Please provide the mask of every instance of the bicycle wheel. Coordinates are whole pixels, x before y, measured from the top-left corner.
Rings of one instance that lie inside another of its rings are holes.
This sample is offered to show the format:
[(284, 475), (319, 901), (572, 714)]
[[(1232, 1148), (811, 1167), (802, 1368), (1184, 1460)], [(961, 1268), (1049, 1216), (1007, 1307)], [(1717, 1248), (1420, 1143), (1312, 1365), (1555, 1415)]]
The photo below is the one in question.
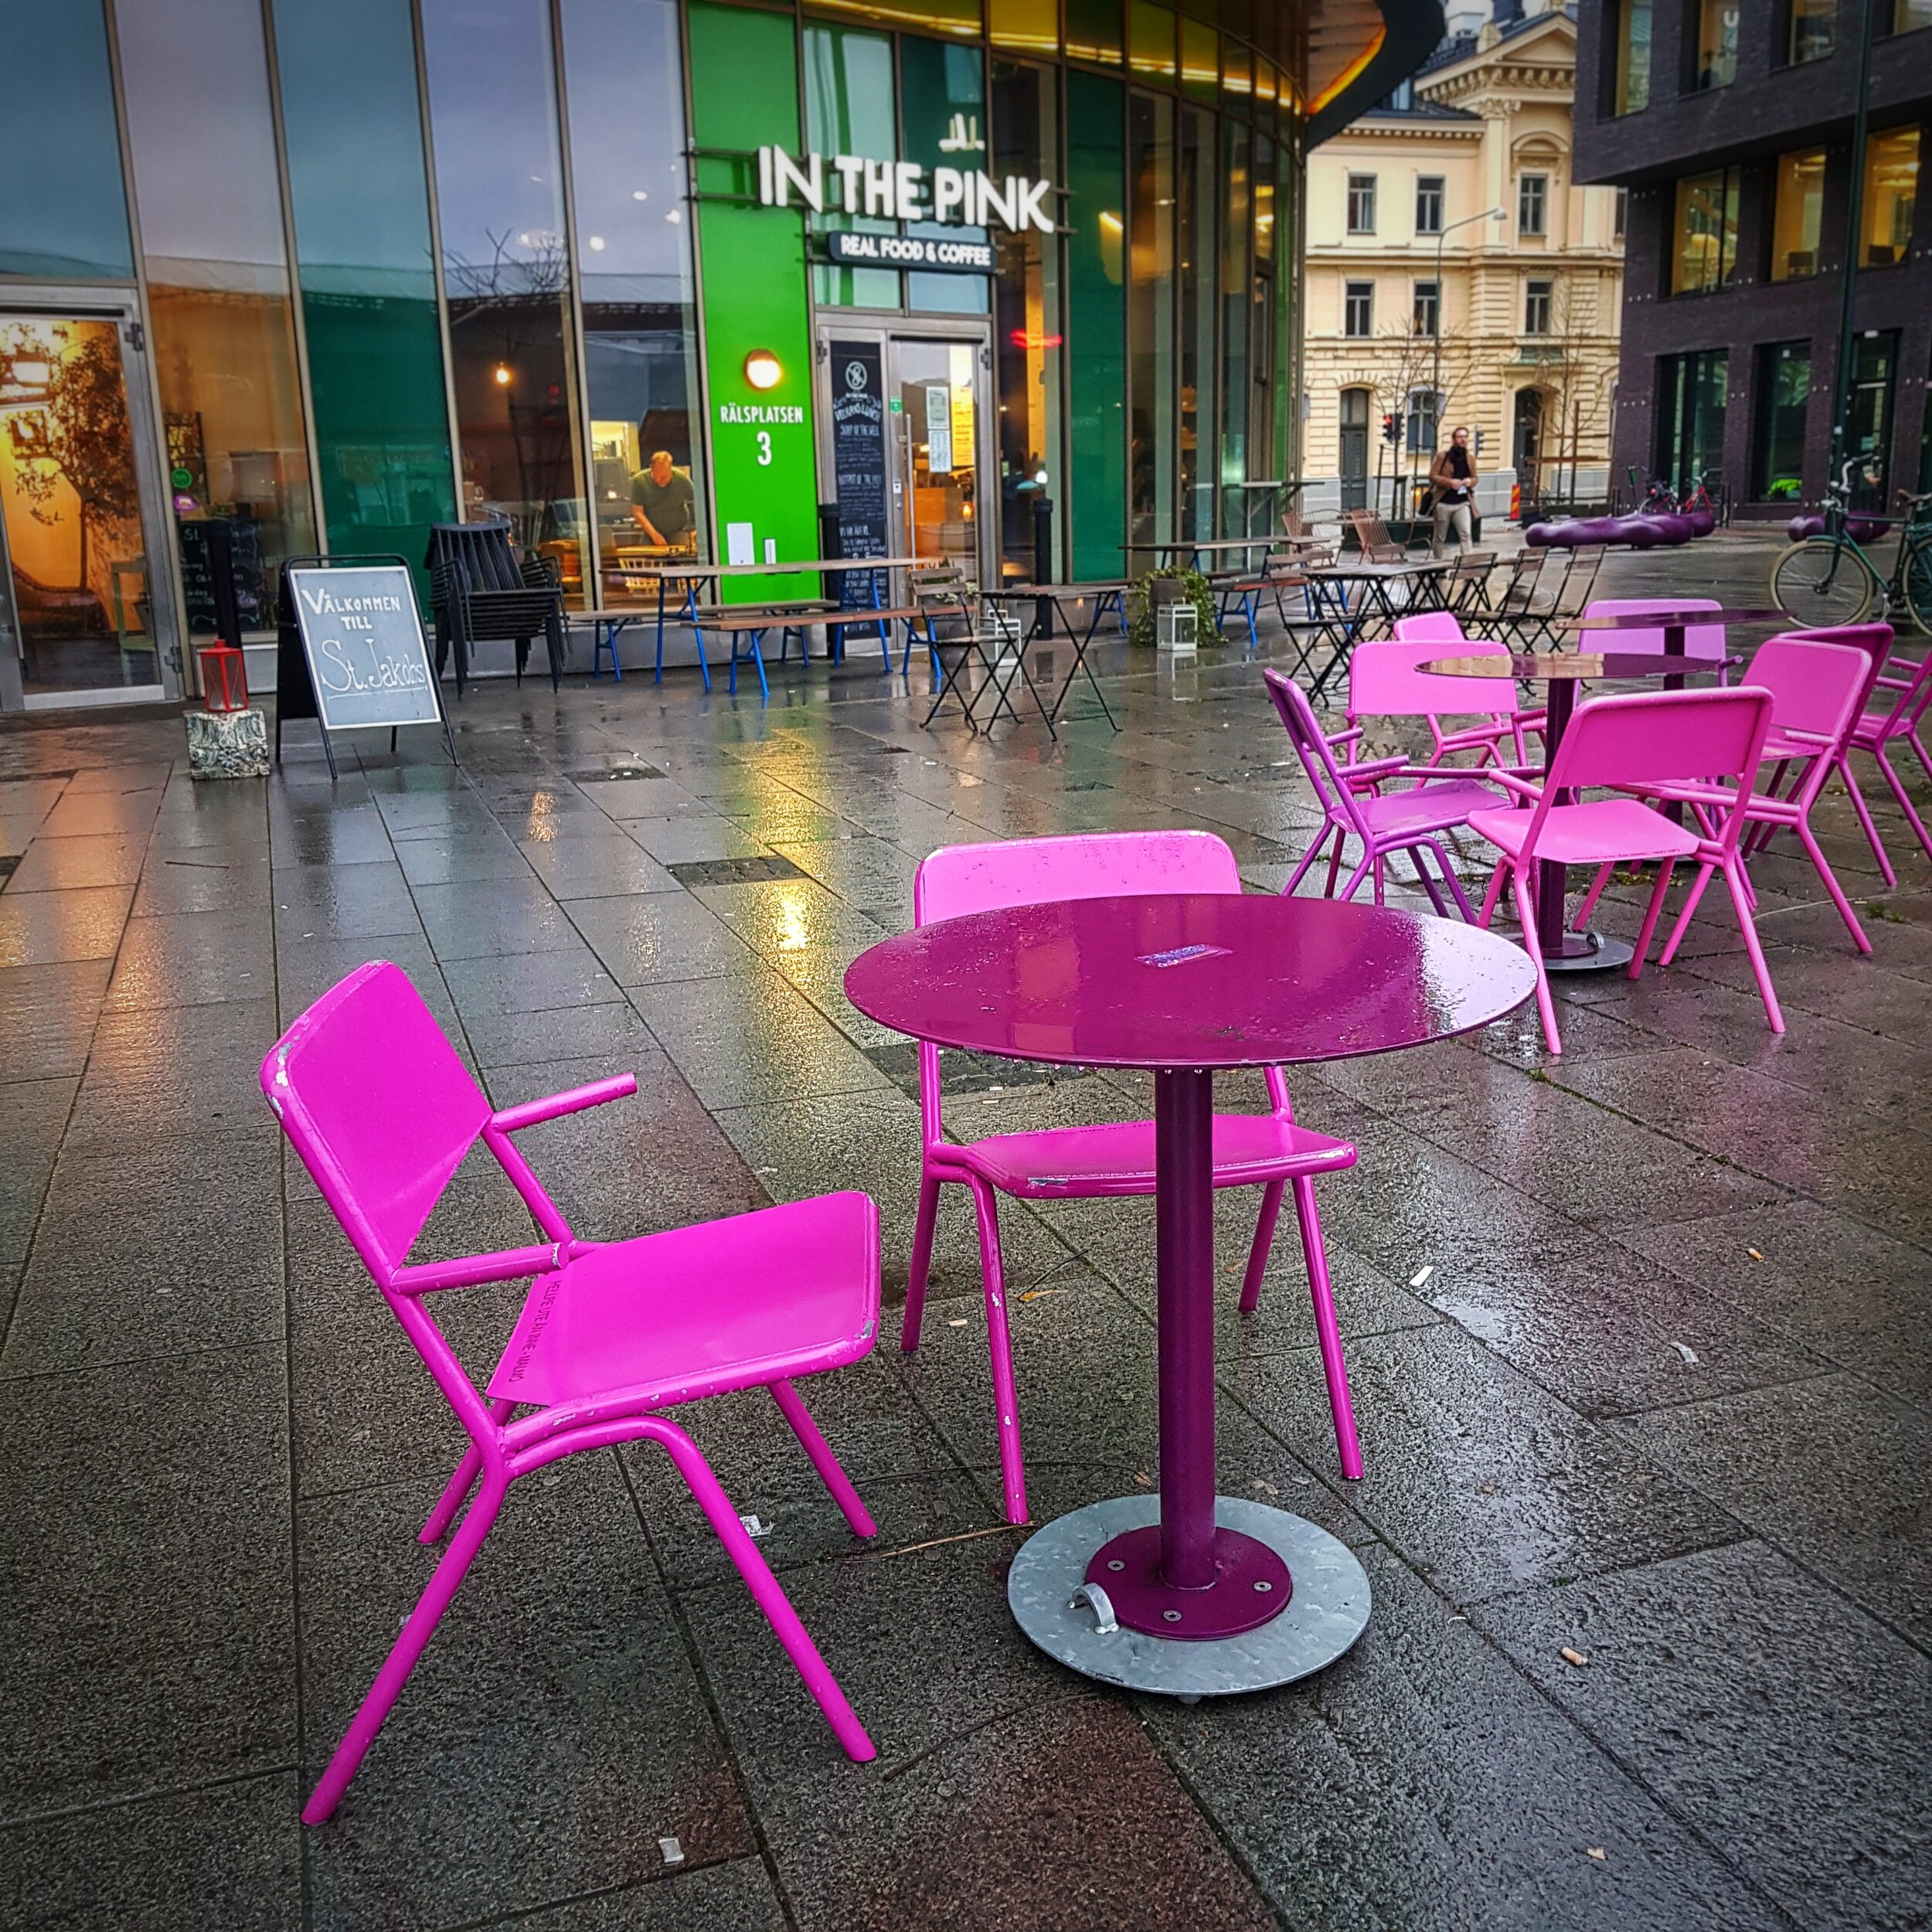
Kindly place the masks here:
[(1777, 558), (1770, 575), (1772, 602), (1807, 628), (1848, 624), (1862, 621), (1872, 607), (1877, 585), (1869, 568), (1854, 550), (1824, 538), (1814, 538), (1792, 546)]
[(1904, 603), (1920, 631), (1932, 634), (1932, 537), (1912, 540), (1903, 575)]

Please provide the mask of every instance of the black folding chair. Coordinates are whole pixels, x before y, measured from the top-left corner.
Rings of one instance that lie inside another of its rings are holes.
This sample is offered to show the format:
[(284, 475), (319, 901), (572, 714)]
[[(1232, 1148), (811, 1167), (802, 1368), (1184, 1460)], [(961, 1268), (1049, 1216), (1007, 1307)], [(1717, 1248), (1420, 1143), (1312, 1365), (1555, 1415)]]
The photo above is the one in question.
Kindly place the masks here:
[(480, 523), (432, 526), (425, 563), (430, 577), (438, 678), (453, 648), (459, 698), (466, 689), (472, 649), (480, 641), (515, 640), (516, 679), (521, 682), (532, 638), (540, 633), (546, 638), (553, 689), (558, 687), (564, 664), (563, 600), (552, 560), (533, 557), (519, 564), (511, 547), (507, 519)]

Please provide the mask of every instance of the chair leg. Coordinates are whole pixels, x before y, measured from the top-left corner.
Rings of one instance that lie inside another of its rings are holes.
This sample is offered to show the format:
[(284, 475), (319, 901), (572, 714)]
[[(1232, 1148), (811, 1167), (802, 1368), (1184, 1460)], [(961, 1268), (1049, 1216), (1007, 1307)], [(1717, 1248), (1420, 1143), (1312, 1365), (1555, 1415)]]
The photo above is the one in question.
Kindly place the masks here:
[(1627, 975), (1633, 981), (1641, 978), (1641, 971), (1663, 907), (1675, 861), (1674, 858), (1667, 858), (1661, 863), (1658, 876), (1646, 910)]
[[(1380, 852), (1376, 852), (1371, 861), (1372, 879), (1372, 897), (1375, 906), (1382, 906), (1385, 903), (1385, 885), (1383, 859)], [(1352, 897), (1352, 892), (1344, 896)]]
[(1873, 950), (1871, 943), (1807, 821), (1801, 821), (1794, 829), (1810, 857), (1860, 954), (1869, 954)]
[(1439, 841), (1432, 838), (1425, 842), (1437, 859), (1443, 878), (1464, 920), (1468, 923), (1475, 923), (1475, 916), (1447, 851)]
[(1601, 895), (1614, 873), (1614, 862), (1607, 862), (1600, 867), (1590, 886), (1585, 894), (1572, 923), (1571, 930), (1580, 933), (1588, 930), (1590, 917)]
[(1437, 917), (1447, 917), (1447, 908), (1436, 881), (1432, 878), (1423, 863), (1422, 845), (1418, 844), (1406, 849), (1421, 884)]
[[(446, 1488), (418, 1534), (418, 1542), (427, 1546), (440, 1543), (474, 1484), (481, 1467), (481, 1453), (473, 1442), (465, 1451)], [(508, 1422), (516, 1405), (511, 1398), (492, 1399), (488, 1405), (492, 1420), (500, 1426)]]
[(1838, 769), (1844, 780), (1856, 815), (1879, 866), (1887, 889), (1896, 887), (1896, 876), (1847, 756), (1840, 761)]
[(789, 1379), (780, 1379), (769, 1385), (774, 1400), (854, 1532), (862, 1538), (876, 1536), (877, 1526)]
[(1723, 869), (1772, 1032), (1781, 1035), (1786, 1029), (1747, 898), (1740, 889), (1740, 869), (1734, 856), (1724, 862)]
[(1240, 1297), (1240, 1310), (1244, 1315), (1255, 1312), (1284, 1196), (1284, 1183), (1278, 1180), (1266, 1184)]
[(901, 1352), (910, 1354), (917, 1349), (920, 1335), (940, 1183), (936, 1177), (928, 1173), (922, 1177), (908, 1275), (907, 1294), (902, 1322)]
[(1537, 930), (1536, 911), (1526, 877), (1530, 869), (1527, 865), (1512, 869), (1512, 887), (1521, 924), (1524, 945), (1532, 960), (1536, 971), (1537, 1000), (1547, 1046), (1553, 1055), (1561, 1055), (1562, 1046)]
[(1281, 896), (1293, 896), (1301, 880), (1319, 856), (1322, 848), (1327, 843), (1327, 833), (1325, 829), (1308, 845), (1281, 889)]
[(834, 1677), (700, 1451), (684, 1430), (661, 1418), (650, 1418), (653, 1426), (639, 1433), (666, 1449), (846, 1753), (855, 1762), (869, 1761), (876, 1751)]
[(1312, 1180), (1303, 1175), (1292, 1182), (1315, 1315), (1342, 1471), (1349, 1479), (1360, 1479), (1363, 1471)]
[(975, 1176), (970, 1182), (975, 1202), (981, 1249), (992, 1374), (995, 1400), (997, 1430), (1007, 1520), (1017, 1524), (1028, 1522), (1022, 1451), (1007, 1315), (1005, 1288), (994, 1192), (988, 1184)]
[[(1874, 750), (1873, 756), (1896, 800), (1923, 849), (1932, 855), (1932, 836), (1912, 802), (1902, 781), (1882, 746)], [(1888, 886), (1896, 882), (1888, 877)]]
[(1712, 863), (1700, 863), (1698, 872), (1658, 959), (1661, 968), (1670, 965), (1687, 932), (1690, 922), (1713, 870)]
[(305, 1824), (321, 1824), (331, 1817), (496, 1519), (509, 1486), (508, 1476), (492, 1472), (464, 1519), (394, 1643), (301, 1816)]
[(1482, 906), (1476, 923), (1485, 930), (1491, 926), (1502, 889), (1511, 870), (1510, 861), (1505, 858), (1498, 860), (1487, 886)]
[(1327, 879), (1324, 890), (1324, 896), (1332, 899), (1335, 896), (1337, 882), (1345, 845), (1346, 834), (1342, 827), (1337, 825), (1335, 832), (1335, 846), (1330, 858)]

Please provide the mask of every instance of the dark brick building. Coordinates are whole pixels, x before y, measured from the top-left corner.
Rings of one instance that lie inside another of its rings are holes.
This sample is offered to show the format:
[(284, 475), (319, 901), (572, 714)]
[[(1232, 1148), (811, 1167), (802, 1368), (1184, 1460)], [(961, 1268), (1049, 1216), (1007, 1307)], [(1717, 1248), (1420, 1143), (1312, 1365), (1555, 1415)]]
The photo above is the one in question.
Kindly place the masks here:
[[(1850, 448), (1876, 460), (1879, 477), (1861, 492), (1868, 502), (1903, 487), (1932, 488), (1927, 377), (1932, 362), (1932, 198), (1920, 206), (1921, 125), (1932, 108), (1932, 0), (1580, 0), (1574, 179), (1628, 189), (1622, 351), (1613, 440), (1614, 471), (1680, 481), (1695, 472), (1720, 472), (1742, 517), (1781, 517), (1821, 497), (1828, 457), (1854, 168), (1862, 165), (1866, 192), (1859, 226)], [(1862, 163), (1852, 151), (1860, 36), (1866, 5), (1876, 8), (1869, 134)]]

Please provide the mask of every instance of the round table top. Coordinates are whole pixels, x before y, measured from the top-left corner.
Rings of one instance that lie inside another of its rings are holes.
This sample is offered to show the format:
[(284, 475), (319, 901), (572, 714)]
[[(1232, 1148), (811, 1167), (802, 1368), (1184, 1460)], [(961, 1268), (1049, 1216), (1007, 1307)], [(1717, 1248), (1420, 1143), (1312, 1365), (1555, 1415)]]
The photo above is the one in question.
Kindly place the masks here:
[(855, 1007), (883, 1025), (932, 1043), (1024, 1060), (1086, 1066), (1211, 1068), (1326, 1060), (1417, 1045), (1481, 1026), (1511, 1011), (1534, 992), (1534, 972), (1526, 952), (1496, 934), (1457, 921), (1336, 900), (1227, 893), (1138, 896), (1063, 901), (984, 912), (934, 923), (872, 947), (847, 970), (845, 990)]
[(1713, 668), (1716, 661), (1658, 653), (1561, 651), (1510, 654), (1506, 658), (1495, 655), (1445, 658), (1424, 662), (1417, 668), (1427, 674), (1494, 679), (1505, 676), (1529, 680), (1636, 679), (1651, 676), (1684, 675)]
[(1655, 630), (1668, 627), (1687, 628), (1724, 624), (1799, 623), (1787, 612), (1778, 608), (1719, 608), (1686, 607), (1645, 612), (1588, 614), (1560, 618), (1554, 621), (1560, 628), (1579, 631), (1634, 629)]

